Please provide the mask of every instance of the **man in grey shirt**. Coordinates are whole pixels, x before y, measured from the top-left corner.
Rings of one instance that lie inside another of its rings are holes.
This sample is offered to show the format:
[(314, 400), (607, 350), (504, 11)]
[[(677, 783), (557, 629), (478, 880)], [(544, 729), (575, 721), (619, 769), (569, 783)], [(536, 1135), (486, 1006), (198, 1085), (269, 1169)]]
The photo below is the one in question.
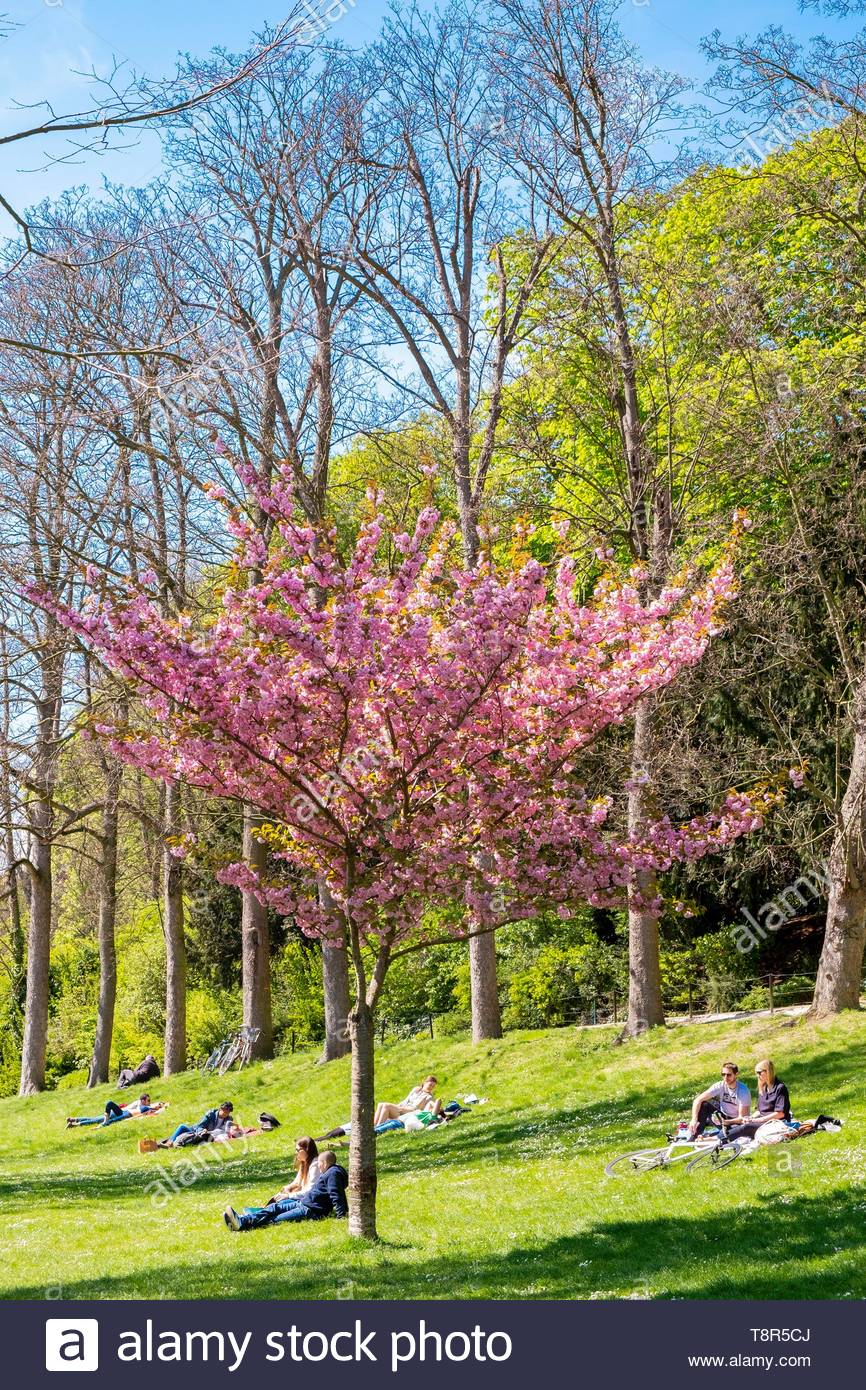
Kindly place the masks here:
[(731, 1062), (724, 1062), (721, 1071), (721, 1079), (694, 1099), (688, 1134), (693, 1139), (702, 1132), (706, 1125), (714, 1123), (714, 1115), (720, 1115), (724, 1126), (741, 1122), (750, 1114), (751, 1098), (749, 1088), (738, 1079), (739, 1067)]

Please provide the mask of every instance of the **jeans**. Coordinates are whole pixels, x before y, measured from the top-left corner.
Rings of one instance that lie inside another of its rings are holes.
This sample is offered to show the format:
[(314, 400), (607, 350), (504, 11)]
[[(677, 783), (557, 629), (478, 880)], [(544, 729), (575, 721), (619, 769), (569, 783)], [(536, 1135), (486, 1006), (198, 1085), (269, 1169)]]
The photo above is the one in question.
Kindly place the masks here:
[(238, 1216), (241, 1230), (248, 1230), (271, 1224), (286, 1222), (295, 1222), (312, 1218), (313, 1214), (309, 1209), (294, 1198), (288, 1197), (263, 1208), (248, 1208)]
[(184, 1124), (179, 1124), (170, 1137), (170, 1142), (173, 1143), (179, 1137), (184, 1134), (193, 1132), (194, 1127)]
[(129, 1111), (118, 1105), (115, 1101), (110, 1100), (106, 1103), (105, 1112), (105, 1124), (110, 1124), (131, 1117)]
[(104, 1115), (95, 1117), (81, 1117), (76, 1120), (77, 1126), (90, 1125), (106, 1125), (130, 1117), (128, 1112), (112, 1100), (109, 1100), (106, 1105)]

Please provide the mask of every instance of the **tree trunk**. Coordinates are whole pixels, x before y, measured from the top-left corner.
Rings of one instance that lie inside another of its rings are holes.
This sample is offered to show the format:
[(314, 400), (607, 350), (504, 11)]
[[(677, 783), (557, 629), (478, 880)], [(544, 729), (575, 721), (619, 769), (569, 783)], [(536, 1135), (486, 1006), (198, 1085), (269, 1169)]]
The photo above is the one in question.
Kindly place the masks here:
[[(24, 987), (25, 953), (18, 871), (15, 866), (16, 852), (14, 837), (12, 802), (10, 794), (4, 796), (3, 814), (5, 834), (5, 852), (7, 865), (6, 886), (9, 904), (9, 924), (10, 930), (9, 945), (11, 968), (11, 995), (19, 1006), (23, 1006), (25, 996)], [(9, 792), (8, 780), (3, 791)]]
[(502, 1038), (501, 1013), (498, 994), (496, 947), (493, 932), (488, 931), (475, 936), (470, 935), (469, 945), (471, 998), (472, 1042)]
[[(252, 1056), (256, 1058), (270, 1058), (273, 1054), (273, 1026), (271, 992), (270, 940), (266, 907), (251, 893), (243, 893), (242, 898), (242, 951), (243, 1021), (245, 1026), (259, 1029), (259, 1035), (252, 1048)], [(255, 832), (259, 820), (250, 807), (244, 810), (243, 855), (245, 862), (262, 875), (266, 869), (268, 854), (267, 846), (257, 838)]]
[[(323, 1049), (319, 1062), (326, 1062), (345, 1056), (351, 1051), (351, 1041), (349, 1025), (350, 999), (348, 951), (344, 943), (327, 944), (323, 939), (322, 945), (325, 1022), (325, 1037)], [(320, 903), (323, 907), (332, 908), (333, 904), (325, 882), (320, 881), (318, 889)]]
[[(458, 388), (457, 421), (453, 441), (453, 466), (460, 522), (464, 563), (467, 569), (474, 570), (478, 562), (480, 551), (477, 517), (472, 498), (470, 461), (471, 436), (469, 371), (461, 375)], [(502, 1038), (502, 1024), (498, 995), (495, 936), (490, 931), (469, 940), (472, 1041), (477, 1042)]]
[(377, 1189), (376, 1140), (373, 1124), (375, 1106), (374, 1095), (374, 1020), (372, 1010), (365, 1002), (357, 1001), (349, 1016), (352, 1050), (351, 1081), (351, 1123), (349, 1169), (349, 1234), (370, 1239), (376, 1239), (376, 1193)]
[(50, 946), (52, 903), (52, 845), (50, 839), (51, 808), (47, 803), (41, 803), (34, 811), (33, 822), (35, 827), (41, 827), (44, 834), (34, 833), (31, 855), (31, 874), (27, 955), (25, 1019), (19, 1094), (25, 1096), (44, 1091), (48, 1019)]
[[(625, 1036), (634, 1037), (653, 1027), (665, 1025), (661, 991), (658, 920), (656, 912), (634, 900), (653, 901), (657, 892), (656, 875), (652, 872), (636, 872), (633, 877), (629, 893), (629, 995), (628, 1018), (624, 1031)], [(632, 757), (632, 778), (635, 784), (628, 797), (628, 825), (630, 837), (639, 838), (644, 825), (652, 818), (648, 800), (651, 793), (643, 781), (653, 767), (653, 710), (651, 700), (646, 698), (636, 707)]]
[[(164, 1053), (164, 1073), (168, 1075), (186, 1070), (186, 985), (187, 967), (184, 929), (183, 882), (181, 861), (171, 853), (171, 848), (167, 843), (163, 850), (163, 927), (166, 949), (166, 1011)], [(178, 788), (172, 784), (167, 784), (165, 790), (164, 834), (168, 838), (178, 833)]]
[(850, 773), (829, 859), (830, 886), (825, 933), (811, 1014), (820, 1017), (859, 1007), (866, 933), (866, 677), (865, 673), (861, 678), (854, 705), (854, 743)]
[(92, 1087), (108, 1082), (116, 997), (117, 969), (115, 934), (117, 895), (118, 831), (118, 807), (122, 778), (122, 765), (114, 759), (106, 767), (106, 796), (102, 819), (101, 839), (100, 890), (98, 914), (98, 940), (100, 971), (97, 1023), (88, 1086)]

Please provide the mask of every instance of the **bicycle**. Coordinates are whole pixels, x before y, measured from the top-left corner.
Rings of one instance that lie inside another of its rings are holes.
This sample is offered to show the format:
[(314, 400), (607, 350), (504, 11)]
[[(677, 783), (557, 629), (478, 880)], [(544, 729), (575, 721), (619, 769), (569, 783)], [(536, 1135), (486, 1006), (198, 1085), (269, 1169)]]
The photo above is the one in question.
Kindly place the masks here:
[(667, 1145), (652, 1149), (643, 1149), (620, 1155), (605, 1166), (605, 1175), (612, 1177), (621, 1177), (668, 1167), (679, 1162), (685, 1162), (687, 1173), (708, 1169), (712, 1171), (726, 1166), (737, 1158), (745, 1145), (743, 1141), (735, 1140), (730, 1145), (722, 1143), (722, 1130), (718, 1128), (691, 1139), (681, 1135), (669, 1136)]
[(205, 1072), (213, 1071), (223, 1075), (237, 1062), (239, 1071), (252, 1060), (253, 1047), (262, 1030), (256, 1027), (242, 1027), (218, 1044), (206, 1061), (202, 1069)]
[(212, 1051), (202, 1065), (201, 1070), (204, 1073), (219, 1071), (221, 1061), (233, 1044), (234, 1034), (222, 1040)]

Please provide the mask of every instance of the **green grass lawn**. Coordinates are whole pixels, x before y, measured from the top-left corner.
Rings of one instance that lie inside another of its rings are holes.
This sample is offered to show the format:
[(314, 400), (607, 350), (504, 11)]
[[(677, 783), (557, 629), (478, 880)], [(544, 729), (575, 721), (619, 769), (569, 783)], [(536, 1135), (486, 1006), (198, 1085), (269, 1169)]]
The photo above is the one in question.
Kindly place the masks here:
[[(289, 1176), (294, 1137), (340, 1124), (348, 1114), (348, 1063), (317, 1066), (310, 1056), (281, 1059), (216, 1082), (193, 1073), (153, 1084), (152, 1094), (171, 1100), (170, 1117), (65, 1132), (67, 1113), (98, 1114), (113, 1089), (56, 1091), (37, 1098), (0, 1100), (0, 1196), (4, 1226), (0, 1290), (5, 1298), (738, 1298), (866, 1298), (866, 1016), (849, 1015), (823, 1025), (769, 1018), (671, 1029), (619, 1048), (608, 1030), (521, 1032), (480, 1047), (454, 1040), (398, 1044), (379, 1051), (377, 1095), (398, 1100), (428, 1069), (436, 1070), (443, 1095), (474, 1091), (491, 1102), (438, 1131), (380, 1138), (379, 1244), (358, 1246), (336, 1220), (232, 1235), (222, 1222), (222, 1207), (262, 1201)], [(682, 1168), (621, 1180), (605, 1178), (603, 1164), (620, 1151), (654, 1144), (729, 1055), (739, 1060), (745, 1076), (764, 1053), (773, 1057), (802, 1119), (822, 1108), (846, 1120), (840, 1135), (819, 1134), (782, 1150), (800, 1171), (775, 1171), (767, 1154), (709, 1175), (687, 1176)], [(268, 1108), (284, 1122), (281, 1129), (240, 1146), (211, 1146), (140, 1156), (136, 1140), (197, 1118), (226, 1095), (246, 1123)]]

